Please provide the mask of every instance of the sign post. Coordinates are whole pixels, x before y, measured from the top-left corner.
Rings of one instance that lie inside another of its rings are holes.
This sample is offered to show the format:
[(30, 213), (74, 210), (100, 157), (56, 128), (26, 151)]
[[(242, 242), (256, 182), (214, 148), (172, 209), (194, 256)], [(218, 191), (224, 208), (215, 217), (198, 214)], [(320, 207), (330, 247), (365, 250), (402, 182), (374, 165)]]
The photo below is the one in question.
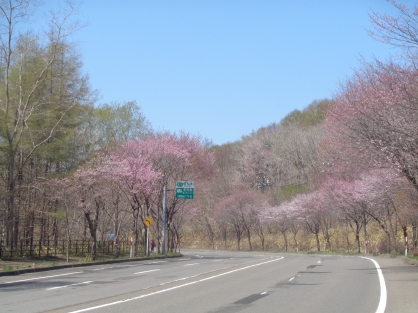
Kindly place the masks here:
[(146, 247), (145, 252), (146, 256), (149, 256), (149, 228), (153, 223), (154, 222), (153, 219), (149, 216), (143, 220), (143, 223), (146, 228)]
[[(194, 197), (194, 185), (193, 181), (177, 181), (176, 184), (176, 198), (179, 199), (193, 199)], [(162, 222), (162, 243), (161, 241), (162, 249), (162, 254), (165, 254), (166, 243), (165, 243), (167, 219), (166, 197), (167, 187), (163, 185), (163, 194), (162, 205), (163, 209)]]
[(134, 257), (133, 256), (133, 233), (131, 233), (130, 242), (130, 258)]
[(161, 252), (164, 256), (165, 252), (165, 244), (166, 226), (166, 195), (167, 189), (165, 185), (163, 187), (163, 201), (162, 205), (163, 207), (162, 226), (162, 244), (161, 242), (162, 248)]

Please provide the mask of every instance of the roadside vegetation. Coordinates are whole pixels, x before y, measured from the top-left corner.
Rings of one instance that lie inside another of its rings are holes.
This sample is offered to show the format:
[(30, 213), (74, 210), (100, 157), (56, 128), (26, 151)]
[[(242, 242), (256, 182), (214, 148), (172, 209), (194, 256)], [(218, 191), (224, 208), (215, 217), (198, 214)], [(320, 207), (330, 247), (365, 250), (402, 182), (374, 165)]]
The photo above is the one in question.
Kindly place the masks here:
[[(217, 146), (196, 135), (154, 131), (135, 100), (98, 104), (96, 91), (89, 84), (88, 76), (82, 72), (81, 57), (69, 37), (80, 26), (73, 16), (74, 6), (70, 1), (64, 10), (51, 17), (54, 22), (43, 38), (13, 27), (15, 23), (23, 24), (33, 8), (31, 1), (11, 1), (0, 4), (2, 23), (0, 94), (0, 258), (6, 258), (9, 251), (12, 259), (33, 258), (32, 251), (37, 251), (37, 257), (50, 257), (55, 250), (69, 263), (78, 250), (77, 242), (89, 243), (82, 256), (92, 262), (100, 259), (100, 247), (107, 246), (111, 258), (123, 258), (121, 247), (132, 244), (133, 256), (144, 254), (147, 246), (145, 219), (150, 216), (154, 222), (149, 228), (148, 240), (156, 242), (155, 253), (162, 253), (163, 187), (169, 188), (166, 197), (167, 222), (166, 253), (175, 253), (185, 247), (220, 249), (316, 252), (417, 254), (418, 241), (418, 69), (417, 63), (418, 33), (417, 8), (409, 8), (390, 0), (400, 14), (391, 18), (372, 11), (370, 36), (399, 48), (400, 53), (392, 60), (362, 61), (351, 77), (342, 83), (332, 99), (315, 100), (302, 111), (295, 110), (276, 123), (262, 127), (238, 141)], [(177, 181), (194, 181), (195, 191), (193, 200), (176, 199), (174, 187)], [(13, 265), (4, 265), (2, 270), (13, 270)]]

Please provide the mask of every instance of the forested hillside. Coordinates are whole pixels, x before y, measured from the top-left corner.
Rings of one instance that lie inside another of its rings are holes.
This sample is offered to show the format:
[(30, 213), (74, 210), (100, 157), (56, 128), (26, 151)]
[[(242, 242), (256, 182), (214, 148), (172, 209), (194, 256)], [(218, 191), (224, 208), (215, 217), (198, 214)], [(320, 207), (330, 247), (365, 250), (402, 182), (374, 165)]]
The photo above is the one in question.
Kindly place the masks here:
[[(51, 254), (54, 249), (68, 256), (77, 252), (71, 243), (78, 242), (95, 260), (101, 242), (117, 257), (121, 246), (132, 242), (135, 255), (145, 252), (148, 239), (158, 242), (162, 239), (163, 222), (167, 222), (167, 250), (173, 251), (181, 246), (246, 250), (320, 251), (325, 250), (376, 253), (415, 253), (417, 244), (418, 146), (418, 90), (416, 14), (395, 2), (400, 17), (387, 17), (372, 12), (371, 18), (376, 28), (370, 34), (377, 39), (402, 49), (402, 57), (395, 60), (363, 62), (336, 92), (334, 98), (314, 101), (302, 111), (294, 110), (276, 123), (262, 127), (238, 141), (215, 146), (192, 134), (154, 131), (135, 100), (103, 104), (97, 102), (98, 95), (82, 70), (81, 56), (69, 37), (77, 28), (77, 23), (71, 23), (72, 7), (51, 18), (51, 27), (42, 38), (29, 32), (18, 32), (14, 25), (23, 21), (32, 9), (25, 1), (15, 6), (0, 4), (2, 24), (0, 98), (0, 253), (22, 257), (35, 251), (39, 255)], [(174, 190), (177, 181), (194, 181), (194, 200), (177, 199)], [(152, 218), (148, 236), (143, 219)]]

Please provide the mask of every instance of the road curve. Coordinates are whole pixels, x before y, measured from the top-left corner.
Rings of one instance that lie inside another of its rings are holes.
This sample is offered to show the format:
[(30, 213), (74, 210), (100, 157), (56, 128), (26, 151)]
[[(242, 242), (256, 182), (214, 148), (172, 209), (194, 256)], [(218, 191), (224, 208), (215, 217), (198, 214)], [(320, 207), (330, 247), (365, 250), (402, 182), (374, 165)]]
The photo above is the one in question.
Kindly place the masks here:
[(226, 313), (241, 312), (377, 312), (417, 312), (418, 304), (414, 291), (417, 287), (418, 275), (417, 267), (404, 264), (401, 259), (352, 256), (290, 254), (251, 252), (185, 250), (183, 258), (84, 267), (27, 274), (11, 277), (0, 277), (0, 312), (7, 312), (160, 312), (192, 312)]

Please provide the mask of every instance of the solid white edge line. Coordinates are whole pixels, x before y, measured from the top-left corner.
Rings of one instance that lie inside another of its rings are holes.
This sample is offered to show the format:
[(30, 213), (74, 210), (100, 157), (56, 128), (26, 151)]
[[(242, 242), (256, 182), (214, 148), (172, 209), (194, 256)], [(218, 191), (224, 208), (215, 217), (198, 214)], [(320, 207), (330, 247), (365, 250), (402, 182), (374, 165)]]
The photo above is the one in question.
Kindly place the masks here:
[(32, 278), (28, 279), (19, 280), (15, 281), (5, 282), (0, 283), (0, 285), (6, 284), (10, 284), (15, 283), (29, 281), (42, 279), (47, 278), (51, 278), (55, 277), (71, 275), (74, 274), (83, 273), (81, 270), (80, 272), (76, 272), (61, 274), (48, 276)]
[(161, 269), (152, 269), (154, 270), (150, 270), (134, 273), (135, 274), (139, 274), (151, 272), (158, 271)]
[(387, 291), (384, 277), (381, 269), (378, 263), (373, 259), (365, 257), (360, 257), (366, 259), (367, 259), (373, 262), (377, 270), (378, 275), (380, 284), (380, 299), (378, 307), (376, 311), (376, 313), (384, 313), (385, 311), (387, 300)]
[(222, 276), (239, 271), (253, 267), (262, 265), (283, 259), (285, 257), (281, 257), (276, 259), (267, 261), (265, 262), (252, 265), (237, 269), (216, 275), (195, 281), (191, 282), (181, 285), (169, 288), (143, 295), (135, 297), (117, 301), (105, 304), (92, 307), (74, 311), (68, 313), (78, 313), (85, 312), (97, 309), (114, 305), (139, 299), (154, 295), (173, 290), (194, 284), (215, 278)]

